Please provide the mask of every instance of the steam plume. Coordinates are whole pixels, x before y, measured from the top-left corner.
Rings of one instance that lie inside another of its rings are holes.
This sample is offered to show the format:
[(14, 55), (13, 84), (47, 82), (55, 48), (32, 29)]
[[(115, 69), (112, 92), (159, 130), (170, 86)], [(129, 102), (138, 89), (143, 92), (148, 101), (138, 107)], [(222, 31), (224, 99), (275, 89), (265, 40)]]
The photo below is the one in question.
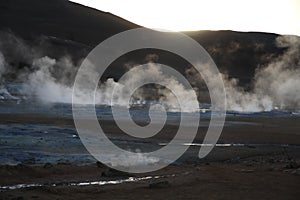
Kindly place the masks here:
[[(250, 91), (238, 86), (238, 79), (230, 79), (227, 75), (223, 75), (224, 82), (227, 95), (227, 106), (228, 110), (244, 112), (249, 112), (270, 111), (274, 109), (279, 109), (300, 110), (300, 38), (296, 36), (279, 36), (276, 41), (277, 47), (286, 49), (284, 53), (279, 57), (275, 59), (266, 66), (258, 68), (253, 79), (252, 88)], [(71, 58), (67, 56), (61, 58), (57, 60), (46, 56), (42, 57), (33, 52), (37, 52), (27, 45), (23, 44), (23, 41), (14, 36), (4, 36), (13, 41), (7, 43), (17, 47), (14, 55), (27, 62), (31, 62), (30, 70), (25, 68), (17, 77), (24, 82), (23, 91), (24, 94), (34, 96), (43, 102), (54, 103), (72, 103), (72, 88), (74, 80), (78, 67), (73, 63)], [(186, 90), (183, 85), (171, 77), (164, 75), (158, 64), (152, 63), (158, 60), (158, 56), (154, 54), (150, 54), (146, 58), (149, 63), (146, 71), (136, 71), (135, 75), (128, 77), (124, 84), (130, 87), (135, 81), (139, 81), (146, 77), (156, 77), (162, 80), (179, 95), (183, 95), (187, 100), (187, 105), (180, 111), (192, 112), (196, 109), (189, 107), (189, 97), (192, 91)], [(154, 91), (148, 88), (144, 88), (137, 90), (134, 94), (133, 99), (142, 104), (146, 99), (155, 100), (163, 104), (171, 111), (178, 111), (178, 103), (172, 92), (162, 87), (152, 86), (157, 90)], [(123, 85), (111, 79), (109, 79), (98, 88), (96, 99), (98, 104), (111, 105), (111, 95), (113, 90), (121, 90)], [(186, 69), (186, 75), (192, 86), (197, 86), (196, 91), (200, 97), (205, 89), (205, 85), (200, 75), (192, 68)], [(5, 57), (0, 51), (0, 80), (3, 81), (5, 73), (9, 71), (14, 71), (13, 67), (7, 64)], [(125, 94), (119, 93), (119, 96), (115, 100), (116, 104), (121, 105), (125, 104), (122, 97)], [(3, 53), (3, 48), (9, 46), (2, 42), (0, 45)], [(209, 81), (214, 82), (214, 74)], [(83, 91), (82, 96), (83, 102), (85, 93)], [(92, 75), (93, 72), (87, 72), (88, 74)], [(213, 91), (215, 94), (219, 91)]]

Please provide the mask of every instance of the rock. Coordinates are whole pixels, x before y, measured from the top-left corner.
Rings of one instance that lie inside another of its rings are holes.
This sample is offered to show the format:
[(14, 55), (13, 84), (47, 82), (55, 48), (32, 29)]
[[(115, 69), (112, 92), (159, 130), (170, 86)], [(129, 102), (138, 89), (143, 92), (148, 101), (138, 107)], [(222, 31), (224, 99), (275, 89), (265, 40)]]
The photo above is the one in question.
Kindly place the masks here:
[(12, 198), (12, 200), (24, 200), (24, 197), (20, 196), (18, 197)]
[(272, 158), (267, 161), (270, 163), (275, 163), (275, 159)]
[(31, 159), (24, 160), (22, 163), (22, 164), (27, 165), (34, 165), (36, 162), (35, 158), (29, 158)]
[(98, 161), (97, 160), (96, 165), (98, 168), (106, 168), (107, 166), (102, 163)]
[(19, 164), (17, 165), (13, 168), (20, 170), (27, 169), (28, 167), (23, 164)]
[(283, 173), (289, 173), (293, 170), (289, 169), (285, 169), (284, 171), (283, 169)]
[(252, 173), (256, 171), (254, 170), (249, 170), (244, 169), (240, 170), (240, 172), (245, 173)]
[(275, 171), (275, 168), (273, 167), (271, 167), (266, 170), (272, 172)]
[(130, 175), (130, 174), (126, 172), (122, 172), (114, 169), (108, 168), (103, 172), (102, 173), (102, 177), (129, 177), (133, 175)]
[(231, 163), (236, 164), (241, 162), (240, 157), (237, 157), (233, 158), (227, 161), (229, 163)]
[(247, 166), (251, 166), (249, 167), (254, 166), (254, 162), (252, 161), (246, 161), (242, 162)]
[(59, 161), (58, 159), (57, 165), (71, 165), (71, 162), (68, 160), (60, 159)]
[(297, 170), (294, 170), (290, 173), (293, 174), (297, 174)]
[(51, 163), (47, 163), (42, 167), (46, 169), (53, 168), (53, 165)]
[(286, 166), (287, 169), (296, 169), (300, 167), (300, 165), (297, 163), (293, 161), (291, 162), (287, 165)]
[(196, 167), (197, 172), (198, 171), (201, 171), (203, 169), (200, 167)]
[(149, 184), (149, 188), (154, 189), (165, 188), (170, 187), (170, 183), (167, 181), (160, 181), (158, 182), (153, 182)]

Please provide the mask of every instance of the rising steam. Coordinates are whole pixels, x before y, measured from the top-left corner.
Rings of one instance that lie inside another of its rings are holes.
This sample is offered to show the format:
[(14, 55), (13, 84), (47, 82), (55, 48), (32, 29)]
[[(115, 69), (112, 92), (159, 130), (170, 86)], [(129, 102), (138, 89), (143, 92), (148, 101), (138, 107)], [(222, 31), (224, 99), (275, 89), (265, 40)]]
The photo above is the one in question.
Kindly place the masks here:
[(241, 111), (247, 111), (251, 112), (256, 111), (269, 111), (275, 108), (281, 109), (300, 110), (300, 38), (296, 36), (281, 36), (277, 38), (276, 43), (278, 47), (283, 47), (287, 48), (286, 52), (265, 67), (257, 70), (253, 82), (253, 92), (246, 92), (241, 88), (237, 87), (237, 80), (226, 80), (226, 86), (228, 103), (228, 107), (230, 110)]
[(0, 80), (2, 80), (2, 74), (4, 74), (5, 70), (5, 64), (6, 66), (5, 59), (2, 53), (0, 51)]
[[(194, 112), (196, 108), (189, 107), (192, 96), (193, 90), (188, 90), (173, 77), (167, 76), (163, 73), (159, 64), (149, 63), (148, 62), (146, 70), (137, 70), (125, 79), (123, 84), (116, 82), (112, 79), (109, 79), (99, 87), (96, 93), (96, 104), (105, 105), (112, 105), (112, 94), (114, 90), (117, 91), (118, 96), (114, 98), (114, 105), (123, 106), (127, 106), (127, 102), (123, 99), (127, 90), (122, 90), (125, 84), (129, 90), (134, 90), (134, 83), (155, 77), (156, 80), (160, 80), (170, 89), (158, 88), (156, 95), (158, 98), (154, 99), (160, 103), (165, 105), (169, 111), (177, 111)], [(65, 58), (57, 62), (56, 60), (48, 57), (44, 57), (33, 61), (33, 67), (37, 70), (28, 76), (28, 79), (23, 88), (24, 93), (36, 96), (40, 101), (51, 103), (72, 103), (72, 92), (73, 90), (72, 85), (68, 86), (65, 79), (70, 70), (75, 69), (75, 67), (69, 59)], [(143, 89), (136, 91), (133, 96), (133, 103), (144, 103), (147, 95)], [(180, 109), (176, 98), (171, 91), (176, 91), (178, 96), (179, 94), (186, 99), (186, 104)], [(64, 71), (60, 71), (60, 79), (54, 78), (53, 73), (55, 65), (64, 67)], [(80, 103), (85, 104), (94, 102), (86, 102), (85, 98), (86, 92), (82, 90), (80, 101), (75, 103)], [(86, 72), (88, 77), (93, 75), (96, 72), (90, 71), (91, 72)]]
[[(286, 49), (285, 53), (268, 64), (257, 69), (252, 84), (252, 89), (247, 91), (243, 88), (238, 86), (238, 79), (230, 79), (227, 75), (223, 75), (223, 78), (227, 96), (227, 106), (228, 110), (244, 112), (249, 112), (270, 111), (274, 109), (279, 109), (300, 110), (300, 38), (295, 36), (279, 36), (276, 41), (278, 47)], [(24, 53), (24, 48), (30, 48), (25, 45), (18, 44), (23, 50), (18, 52), (27, 62), (31, 62), (31, 70), (25, 70), (17, 76), (24, 82), (22, 92), (27, 95), (33, 96), (43, 102), (50, 103), (71, 103), (74, 78), (78, 68), (69, 57), (64, 57), (58, 60), (48, 57), (32, 58)], [(146, 57), (149, 63), (146, 71), (138, 71), (133, 75), (127, 78), (124, 83), (130, 87), (134, 81), (139, 81), (147, 77), (157, 77), (163, 80), (168, 87), (185, 97), (187, 103), (180, 111), (192, 112), (197, 110), (190, 107), (188, 102), (192, 91), (186, 90), (184, 86), (175, 79), (164, 74), (158, 64), (151, 63), (157, 60), (159, 56), (151, 54)], [(169, 90), (156, 86), (152, 86), (156, 89), (154, 94), (150, 88), (143, 88), (135, 92), (133, 98), (135, 103), (139, 103), (143, 104), (146, 99), (155, 100), (166, 106), (169, 111), (178, 111), (178, 103), (173, 93)], [(98, 87), (96, 97), (96, 104), (111, 105), (111, 95), (113, 90), (121, 90), (125, 86), (113, 80), (109, 79)], [(193, 69), (187, 69), (185, 74), (191, 84), (195, 86), (201, 86), (199, 90), (196, 90), (197, 94), (201, 96), (203, 81), (200, 75)], [(0, 86), (3, 81), (5, 73), (12, 70), (5, 60), (5, 56), (0, 51)], [(124, 105), (123, 95), (121, 91), (114, 102), (119, 105)], [(85, 103), (84, 98), (85, 93), (83, 91), (82, 96), (82, 103)], [(211, 82), (215, 81), (212, 77)], [(31, 48), (30, 52), (34, 52)]]
[[(229, 79), (227, 75), (223, 74), (223, 79), (225, 87), (227, 99), (227, 109), (232, 111), (245, 112), (253, 112), (270, 111), (275, 109), (288, 110), (300, 110), (300, 38), (296, 36), (279, 36), (276, 40), (276, 45), (281, 48), (286, 48), (285, 53), (265, 66), (257, 69), (252, 84), (253, 85), (252, 90), (248, 91), (238, 85), (239, 80), (233, 78)], [(201, 88), (204, 83), (199, 73), (192, 68), (186, 69), (186, 75), (193, 84)], [(213, 85), (214, 79), (214, 75), (211, 74), (211, 80)], [(201, 91), (199, 91), (200, 95)]]

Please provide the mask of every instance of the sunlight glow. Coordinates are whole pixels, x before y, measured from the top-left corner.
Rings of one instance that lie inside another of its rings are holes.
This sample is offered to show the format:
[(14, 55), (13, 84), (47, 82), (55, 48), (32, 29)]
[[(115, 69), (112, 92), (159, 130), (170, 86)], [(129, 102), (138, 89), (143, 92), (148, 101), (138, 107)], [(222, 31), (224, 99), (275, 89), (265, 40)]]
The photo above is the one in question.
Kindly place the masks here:
[(294, 0), (210, 0), (150, 0), (152, 1), (139, 0), (72, 0), (75, 2), (99, 9), (100, 10), (112, 13), (139, 25), (151, 28), (165, 29), (175, 31), (200, 30), (225, 30), (248, 31), (273, 32), (283, 34), (291, 34), (300, 35), (300, 0)]

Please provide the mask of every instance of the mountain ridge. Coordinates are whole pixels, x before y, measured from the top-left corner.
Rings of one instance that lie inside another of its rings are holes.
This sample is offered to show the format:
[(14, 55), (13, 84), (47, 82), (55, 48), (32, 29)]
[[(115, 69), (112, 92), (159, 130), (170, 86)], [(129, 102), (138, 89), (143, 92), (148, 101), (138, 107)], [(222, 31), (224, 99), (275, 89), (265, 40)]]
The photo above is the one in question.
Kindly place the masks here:
[[(111, 36), (124, 31), (141, 27), (110, 13), (101, 11), (72, 2), (65, 0), (0, 0), (0, 30), (6, 33), (10, 33), (20, 40), (31, 48), (39, 48), (38, 56), (46, 56), (57, 58), (67, 55), (78, 61), (85, 57), (92, 48)], [(286, 49), (276, 47), (276, 38), (281, 35), (272, 33), (248, 32), (249, 33), (226, 30), (219, 31), (195, 31), (183, 32), (201, 44), (208, 52), (216, 63), (222, 73), (227, 73), (229, 77), (238, 78), (243, 85), (249, 84), (254, 76), (257, 67), (266, 65), (272, 59), (282, 54)], [(139, 53), (122, 56), (118, 62), (114, 62), (115, 68), (107, 77), (112, 77), (117, 79), (124, 70), (124, 64), (129, 63), (142, 63), (147, 54), (161, 54), (159, 61), (172, 66), (177, 69), (184, 67), (185, 63), (175, 59), (171, 56), (156, 50), (148, 50), (143, 53)], [(25, 65), (27, 66), (31, 64), (31, 59), (24, 59), (7, 47), (15, 45), (7, 41), (10, 38), (2, 34), (2, 45), (0, 49), (11, 65), (21, 68)]]

